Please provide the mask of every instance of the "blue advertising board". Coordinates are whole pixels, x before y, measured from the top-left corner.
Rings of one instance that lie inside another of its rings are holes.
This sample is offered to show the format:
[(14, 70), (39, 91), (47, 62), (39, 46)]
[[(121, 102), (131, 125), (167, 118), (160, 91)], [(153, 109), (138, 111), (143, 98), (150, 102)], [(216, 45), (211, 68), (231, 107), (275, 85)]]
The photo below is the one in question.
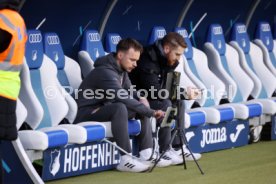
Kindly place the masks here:
[(199, 152), (199, 153), (212, 151), (247, 145), (248, 143), (249, 123), (246, 121), (237, 120), (235, 121), (227, 122), (223, 122), (219, 124), (209, 124), (196, 127), (192, 127), (186, 130), (186, 136), (191, 149), (194, 152)]
[(43, 152), (43, 156), (44, 160), (43, 167), (42, 177), (44, 181), (67, 177), (96, 172), (100, 171), (113, 169), (119, 162), (120, 158), (119, 151), (112, 145), (105, 142), (99, 143), (88, 143), (80, 145), (68, 145), (64, 147), (60, 148), (49, 149)]

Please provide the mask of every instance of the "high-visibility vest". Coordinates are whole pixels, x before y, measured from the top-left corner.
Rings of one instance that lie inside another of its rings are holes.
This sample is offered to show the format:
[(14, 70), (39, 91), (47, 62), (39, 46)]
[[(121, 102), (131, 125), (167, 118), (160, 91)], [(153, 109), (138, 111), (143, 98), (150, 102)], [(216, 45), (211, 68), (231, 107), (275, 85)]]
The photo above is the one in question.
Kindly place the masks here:
[(20, 86), (20, 78), (19, 74), (22, 67), (25, 51), (25, 45), (27, 38), (26, 29), (24, 21), (22, 17), (15, 11), (7, 9), (2, 9), (4, 10), (0, 10), (0, 28), (10, 33), (12, 37), (11, 41), (8, 47), (4, 52), (0, 53), (0, 96), (14, 100), (16, 100), (19, 94)]

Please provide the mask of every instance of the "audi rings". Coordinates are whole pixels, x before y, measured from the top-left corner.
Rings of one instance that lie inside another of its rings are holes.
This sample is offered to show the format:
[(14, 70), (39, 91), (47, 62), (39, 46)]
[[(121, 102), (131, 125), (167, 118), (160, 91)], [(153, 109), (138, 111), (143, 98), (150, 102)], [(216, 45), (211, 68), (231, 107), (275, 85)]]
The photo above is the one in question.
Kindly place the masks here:
[(40, 33), (36, 33), (34, 34), (30, 34), (28, 37), (30, 43), (40, 43), (42, 40), (42, 35)]

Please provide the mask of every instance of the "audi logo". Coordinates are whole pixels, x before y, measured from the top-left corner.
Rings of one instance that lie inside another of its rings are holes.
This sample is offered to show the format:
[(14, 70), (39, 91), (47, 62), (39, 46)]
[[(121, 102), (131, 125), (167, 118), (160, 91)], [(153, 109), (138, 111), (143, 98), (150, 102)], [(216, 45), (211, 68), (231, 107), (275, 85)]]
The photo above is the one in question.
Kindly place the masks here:
[(237, 29), (238, 33), (246, 33), (246, 26), (244, 25), (240, 25), (242, 26), (237, 26)]
[(222, 34), (222, 28), (220, 27), (213, 27), (213, 33), (214, 35), (218, 35)]
[(185, 38), (188, 37), (187, 31), (185, 30), (179, 30), (178, 32), (181, 36)]
[(268, 24), (262, 24), (261, 26), (261, 30), (264, 32), (269, 32), (270, 30), (270, 25)]
[(118, 45), (118, 43), (121, 39), (121, 37), (119, 36), (111, 36), (111, 42), (116, 45), (117, 43)]
[(92, 42), (100, 41), (100, 35), (97, 33), (89, 33), (88, 36), (89, 41)]
[(59, 38), (58, 36), (47, 36), (47, 42), (49, 45), (53, 45), (58, 44), (60, 43)]
[(163, 38), (164, 37), (166, 33), (165, 30), (157, 30), (157, 38)]
[(30, 34), (28, 37), (30, 43), (38, 43), (42, 41), (42, 35), (39, 33), (33, 33), (35, 34)]

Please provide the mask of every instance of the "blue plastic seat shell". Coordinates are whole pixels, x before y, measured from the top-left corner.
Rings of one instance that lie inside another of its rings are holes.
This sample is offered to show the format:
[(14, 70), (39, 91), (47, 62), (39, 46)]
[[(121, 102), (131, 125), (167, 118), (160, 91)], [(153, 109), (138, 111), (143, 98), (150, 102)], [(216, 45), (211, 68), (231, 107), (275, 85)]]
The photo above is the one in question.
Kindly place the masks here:
[(247, 108), (248, 106), (249, 112), (249, 118), (254, 117), (260, 116), (262, 113), (262, 106), (258, 104), (246, 104)]
[(103, 126), (99, 125), (85, 125), (84, 128), (86, 129), (87, 133), (87, 139), (86, 143), (87, 142), (99, 141), (105, 138), (105, 128)]
[(206, 120), (205, 115), (203, 112), (190, 112), (188, 113), (190, 117), (190, 126), (198, 126), (204, 124)]
[(220, 113), (220, 118), (221, 116), (220, 122), (226, 121), (230, 121), (234, 119), (234, 110), (233, 112), (232, 108), (222, 108), (218, 109)]
[(129, 135), (137, 135), (139, 134), (141, 130), (141, 126), (139, 122), (140, 121), (134, 120), (129, 120), (128, 123), (128, 131)]
[(55, 131), (44, 132), (47, 134), (48, 138), (48, 148), (50, 148), (62, 146), (66, 145), (68, 142), (68, 136), (67, 132), (66, 132), (63, 130), (53, 130)]

